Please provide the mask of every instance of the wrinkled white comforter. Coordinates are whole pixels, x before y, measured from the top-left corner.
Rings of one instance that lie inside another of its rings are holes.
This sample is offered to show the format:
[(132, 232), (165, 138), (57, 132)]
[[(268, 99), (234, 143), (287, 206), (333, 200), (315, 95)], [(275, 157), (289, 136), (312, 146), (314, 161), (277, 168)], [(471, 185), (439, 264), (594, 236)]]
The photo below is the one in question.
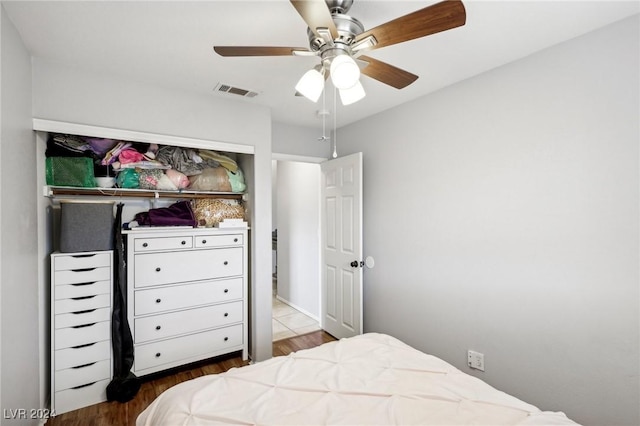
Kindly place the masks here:
[(137, 418), (137, 426), (152, 425), (212, 425), (216, 424), (263, 425), (391, 425), (557, 425), (576, 424), (560, 412), (546, 412), (492, 387), (479, 379), (464, 373), (439, 358), (418, 351), (388, 335), (371, 333), (326, 344), (223, 373), (201, 377), (176, 385), (163, 393)]

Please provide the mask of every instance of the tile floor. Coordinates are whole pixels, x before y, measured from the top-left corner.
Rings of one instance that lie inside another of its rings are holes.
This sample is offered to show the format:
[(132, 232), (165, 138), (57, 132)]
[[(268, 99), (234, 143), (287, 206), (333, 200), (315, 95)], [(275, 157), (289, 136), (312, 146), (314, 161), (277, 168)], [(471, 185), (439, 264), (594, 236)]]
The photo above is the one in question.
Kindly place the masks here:
[(283, 302), (277, 299), (274, 294), (272, 299), (273, 303), (272, 325), (273, 341), (279, 340), (316, 331), (320, 329), (318, 322), (314, 319), (300, 312)]

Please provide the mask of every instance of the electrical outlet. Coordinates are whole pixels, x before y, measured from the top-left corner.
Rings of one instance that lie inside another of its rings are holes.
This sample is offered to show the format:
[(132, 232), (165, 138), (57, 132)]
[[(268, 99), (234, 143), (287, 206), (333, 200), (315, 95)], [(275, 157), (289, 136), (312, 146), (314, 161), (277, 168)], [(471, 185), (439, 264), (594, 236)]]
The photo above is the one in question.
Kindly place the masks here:
[(484, 354), (475, 351), (469, 350), (468, 353), (468, 366), (471, 368), (476, 369), (481, 371), (485, 371), (484, 364)]

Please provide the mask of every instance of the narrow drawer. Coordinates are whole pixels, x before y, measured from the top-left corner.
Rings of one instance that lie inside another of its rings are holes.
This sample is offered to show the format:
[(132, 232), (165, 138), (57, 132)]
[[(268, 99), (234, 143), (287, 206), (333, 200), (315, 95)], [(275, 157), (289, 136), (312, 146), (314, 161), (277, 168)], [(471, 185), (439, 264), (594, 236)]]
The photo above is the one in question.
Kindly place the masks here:
[(55, 255), (54, 260), (54, 270), (56, 271), (77, 269), (101, 267), (111, 267), (111, 251), (105, 251), (105, 252), (81, 254)]
[(90, 267), (88, 268), (81, 268), (69, 270), (56, 271), (54, 275), (55, 286), (67, 284), (84, 283), (107, 280), (111, 278), (112, 271), (111, 267)]
[(79, 326), (60, 329), (55, 330), (55, 350), (82, 345), (93, 342), (110, 339), (111, 333), (111, 321), (105, 321), (83, 326)]
[(111, 306), (111, 294), (100, 294), (100, 295), (58, 300), (55, 301), (55, 314), (58, 314), (72, 312), (77, 312), (100, 308)]
[(241, 275), (243, 271), (243, 248), (239, 247), (235, 248), (225, 248), (205, 250), (193, 250), (178, 252), (152, 253), (135, 255), (134, 277), (135, 287), (137, 288), (174, 283), (221, 278)]
[(109, 306), (105, 308), (92, 309), (83, 311), (66, 313), (55, 315), (54, 319), (55, 325), (55, 329), (59, 329), (69, 327), (73, 327), (81, 325), (105, 321), (109, 321), (111, 318), (111, 310)]
[(55, 392), (84, 385), (98, 381), (111, 378), (111, 359), (98, 361), (76, 367), (60, 370), (55, 372)]
[(239, 346), (243, 344), (243, 325), (236, 325), (228, 327), (194, 334), (157, 342), (135, 346), (135, 354), (134, 369), (138, 371), (170, 363), (187, 359), (193, 360), (198, 357), (205, 356), (211, 353)]
[(176, 286), (168, 286), (152, 288), (134, 292), (134, 311), (135, 315), (143, 315), (197, 306), (240, 299), (243, 297), (243, 278), (235, 278), (225, 280), (201, 282)]
[(60, 414), (105, 401), (107, 400), (106, 389), (111, 379), (107, 379), (83, 385), (74, 388), (68, 389), (54, 393), (52, 408), (58, 414)]
[(194, 236), (196, 248), (210, 247), (233, 246), (242, 246), (244, 242), (243, 239), (243, 234), (235, 234), (231, 235), (204, 235)]
[(134, 319), (134, 337), (135, 343), (141, 343), (188, 333), (197, 332), (243, 321), (243, 308), (242, 301), (237, 301), (224, 304), (215, 305), (182, 311)]
[(54, 367), (56, 371), (88, 364), (92, 362), (111, 359), (111, 340), (103, 340), (105, 341), (95, 342), (75, 347), (72, 347), (55, 351)]
[(134, 238), (134, 252), (140, 252), (162, 250), (184, 249), (193, 248), (193, 240), (191, 236), (181, 236), (179, 237), (168, 237), (146, 238)]
[(54, 291), (56, 300), (62, 299), (83, 297), (88, 296), (102, 294), (109, 294), (111, 291), (111, 281), (107, 280), (102, 281), (97, 281), (81, 283), (59, 285), (55, 287)]

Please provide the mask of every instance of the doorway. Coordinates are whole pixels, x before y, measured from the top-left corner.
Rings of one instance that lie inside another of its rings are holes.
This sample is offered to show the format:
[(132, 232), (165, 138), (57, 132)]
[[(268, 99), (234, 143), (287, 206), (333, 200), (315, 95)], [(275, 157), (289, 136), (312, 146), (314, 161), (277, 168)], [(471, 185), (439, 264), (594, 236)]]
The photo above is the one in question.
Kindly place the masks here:
[(272, 259), (273, 287), (273, 341), (319, 330), (320, 304), (320, 167), (318, 163), (325, 159), (315, 159), (299, 161), (292, 159), (276, 159), (272, 161), (273, 222), (272, 227), (273, 244)]

